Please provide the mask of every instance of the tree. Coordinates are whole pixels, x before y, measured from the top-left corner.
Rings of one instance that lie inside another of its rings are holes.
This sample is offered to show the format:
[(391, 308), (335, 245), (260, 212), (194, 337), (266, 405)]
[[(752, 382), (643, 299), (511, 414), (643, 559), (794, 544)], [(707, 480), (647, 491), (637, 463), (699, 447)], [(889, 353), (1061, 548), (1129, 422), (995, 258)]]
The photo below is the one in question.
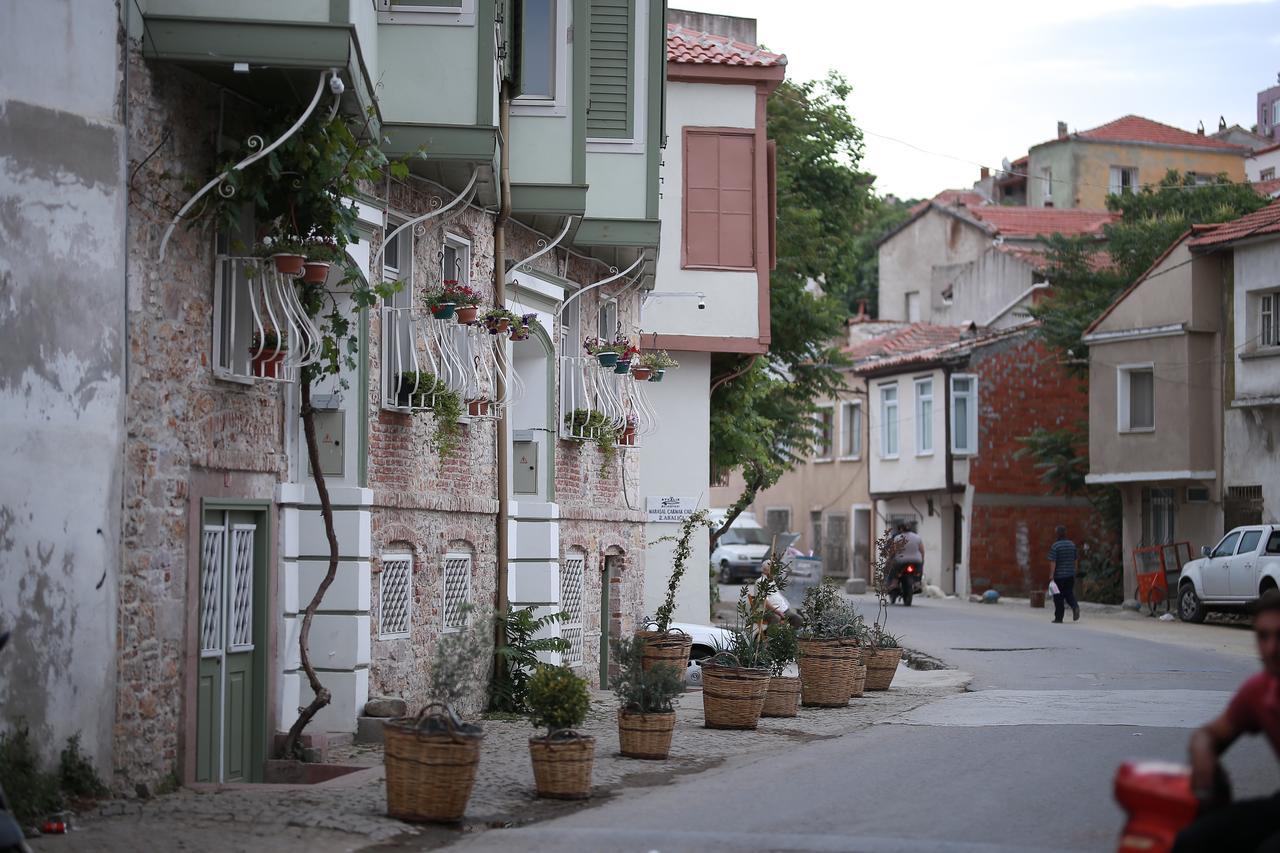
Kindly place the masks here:
[(912, 200), (901, 200), (891, 196), (880, 197), (872, 196), (865, 217), (855, 228), (851, 244), (851, 255), (849, 267), (852, 278), (844, 294), (847, 310), (851, 313), (858, 312), (860, 303), (864, 303), (873, 317), (877, 313), (878, 290), (878, 241), (909, 218), (916, 201)]
[(718, 358), (713, 365), (711, 401), (711, 453), (713, 467), (724, 470), (742, 467), (748, 485), (712, 536), (712, 545), (761, 491), (813, 449), (815, 401), (836, 395), (844, 388), (840, 368), (848, 363), (837, 344), (844, 336), (848, 294), (858, 287), (858, 257), (854, 249), (855, 236), (873, 202), (870, 189), (873, 178), (857, 169), (863, 153), (862, 135), (844, 105), (852, 88), (840, 75), (832, 73), (820, 81), (782, 83), (769, 102), (768, 130), (777, 147), (777, 266), (770, 278), (771, 342), (766, 356)]

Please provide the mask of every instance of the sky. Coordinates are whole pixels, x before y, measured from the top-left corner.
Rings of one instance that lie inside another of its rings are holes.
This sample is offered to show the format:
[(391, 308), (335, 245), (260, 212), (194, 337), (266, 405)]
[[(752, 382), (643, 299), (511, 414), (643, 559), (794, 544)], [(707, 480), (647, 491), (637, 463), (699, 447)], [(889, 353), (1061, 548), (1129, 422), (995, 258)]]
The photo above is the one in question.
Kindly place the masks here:
[(1280, 66), (1280, 0), (989, 0), (934, 2), (923, 0), (670, 0), (670, 7), (757, 18), (759, 42), (788, 56), (788, 79), (809, 80), (839, 70), (853, 86), (848, 108), (865, 135), (863, 169), (877, 175), (876, 191), (906, 198), (928, 197), (945, 188), (970, 186), (978, 177), (980, 164), (998, 168), (1003, 158), (1016, 159), (1032, 145), (1054, 138), (1059, 119), (1073, 131), (1085, 130), (1131, 113), (1194, 131), (1200, 121), (1212, 133), (1221, 117), (1247, 128), (1255, 123), (1256, 92), (1276, 84)]

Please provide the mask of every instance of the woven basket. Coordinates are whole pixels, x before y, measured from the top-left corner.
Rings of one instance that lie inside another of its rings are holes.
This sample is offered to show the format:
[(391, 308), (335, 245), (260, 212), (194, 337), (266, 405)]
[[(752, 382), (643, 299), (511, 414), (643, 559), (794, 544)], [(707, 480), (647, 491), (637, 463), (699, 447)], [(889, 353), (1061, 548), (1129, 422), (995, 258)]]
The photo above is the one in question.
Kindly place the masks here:
[(674, 667), (683, 681), (685, 677), (692, 643), (691, 636), (677, 630), (663, 632), (643, 630), (635, 632), (635, 638), (644, 641), (642, 668), (647, 671), (657, 664), (667, 664)]
[(732, 666), (709, 662), (703, 664), (703, 694), (705, 727), (716, 729), (756, 729), (762, 710), (771, 676), (767, 669)]
[(529, 744), (537, 795), (544, 798), (574, 800), (590, 798), (592, 774), (594, 760), (595, 738), (591, 736), (583, 736), (567, 730), (558, 734), (573, 735), (562, 739), (550, 739), (546, 737), (531, 737)]
[(803, 706), (828, 707), (842, 707), (848, 704), (854, 675), (854, 668), (859, 658), (859, 651), (857, 647), (836, 639), (798, 639), (799, 651), (798, 662), (800, 673)]
[(797, 717), (801, 695), (801, 681), (799, 677), (791, 676), (772, 676), (769, 681), (765, 700), (761, 713), (761, 717)]
[(850, 681), (850, 698), (857, 698), (862, 697), (864, 693), (868, 670), (866, 665), (859, 663), (852, 668), (852, 675)]
[(676, 717), (675, 712), (642, 714), (628, 712), (620, 709), (618, 719), (620, 751), (623, 756), (644, 759), (665, 759), (669, 754)]
[[(390, 721), (384, 728), (386, 792), (389, 817), (407, 821), (453, 822), (462, 820), (474, 784), (483, 735), (460, 732), (454, 726), (448, 714), (441, 714), (428, 705), (417, 717)], [(426, 732), (422, 727), (428, 719), (439, 720), (449, 731)]]
[(902, 650), (897, 648), (871, 650), (867, 655), (867, 674), (865, 687), (866, 691), (881, 691), (888, 690), (895, 675), (902, 656)]

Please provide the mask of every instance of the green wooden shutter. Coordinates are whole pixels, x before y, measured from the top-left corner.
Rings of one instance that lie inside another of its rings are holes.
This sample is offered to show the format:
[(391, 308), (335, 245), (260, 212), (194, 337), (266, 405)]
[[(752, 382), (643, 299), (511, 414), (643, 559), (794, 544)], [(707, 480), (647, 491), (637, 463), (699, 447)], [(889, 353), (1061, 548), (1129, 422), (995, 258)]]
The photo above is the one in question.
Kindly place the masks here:
[(590, 0), (590, 22), (587, 124), (587, 136), (601, 138), (629, 138), (632, 134), (632, 121), (634, 94), (634, 0)]

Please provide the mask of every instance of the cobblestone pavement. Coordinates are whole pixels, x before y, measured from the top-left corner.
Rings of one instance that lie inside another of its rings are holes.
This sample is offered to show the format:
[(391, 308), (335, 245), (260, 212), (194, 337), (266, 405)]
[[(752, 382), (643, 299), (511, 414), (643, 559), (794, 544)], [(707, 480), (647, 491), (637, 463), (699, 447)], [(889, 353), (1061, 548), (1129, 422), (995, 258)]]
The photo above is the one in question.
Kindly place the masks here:
[(579, 804), (536, 799), (526, 740), (534, 731), (523, 720), (487, 720), (480, 768), (464, 825), (454, 828), (415, 826), (387, 818), (381, 747), (352, 746), (330, 755), (330, 762), (364, 766), (362, 770), (320, 786), (247, 786), (217, 790), (186, 790), (149, 800), (116, 800), (103, 804), (96, 814), (83, 816), (68, 835), (44, 837), (32, 843), (36, 851), (105, 851), (174, 850), (195, 853), (268, 849), (288, 853), (334, 853), (366, 849), (430, 849), (457, 839), (459, 834), (537, 821), (602, 802), (624, 787), (661, 785), (675, 777), (713, 767), (729, 755), (787, 749), (797, 743), (841, 736), (963, 689), (967, 676), (954, 671), (919, 672), (902, 666), (891, 691), (867, 694), (841, 709), (802, 709), (798, 718), (761, 720), (757, 732), (704, 729), (701, 692), (687, 693), (678, 704), (678, 722), (670, 756), (664, 761), (629, 760), (617, 755), (616, 702), (611, 693), (596, 692), (583, 732), (597, 736), (593, 800)]

